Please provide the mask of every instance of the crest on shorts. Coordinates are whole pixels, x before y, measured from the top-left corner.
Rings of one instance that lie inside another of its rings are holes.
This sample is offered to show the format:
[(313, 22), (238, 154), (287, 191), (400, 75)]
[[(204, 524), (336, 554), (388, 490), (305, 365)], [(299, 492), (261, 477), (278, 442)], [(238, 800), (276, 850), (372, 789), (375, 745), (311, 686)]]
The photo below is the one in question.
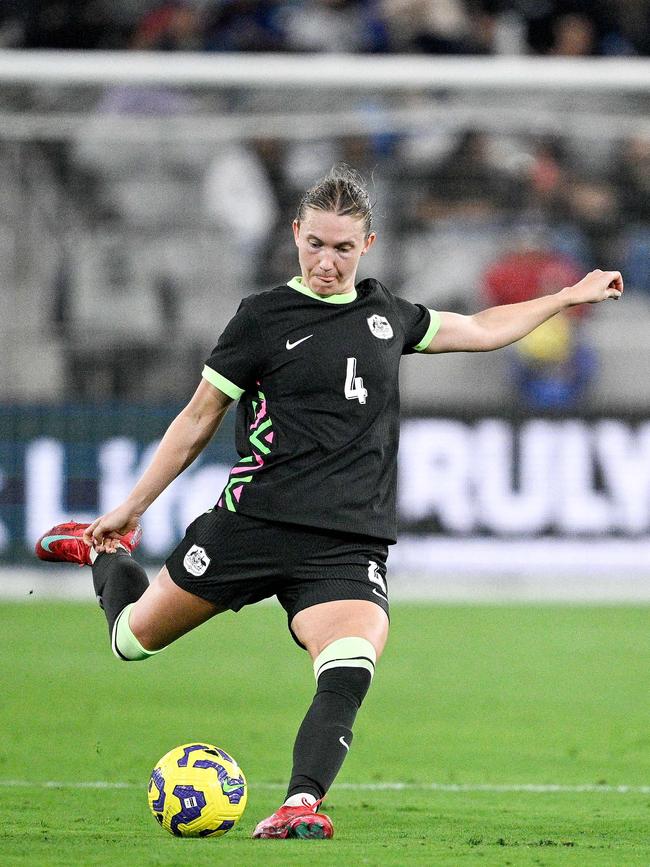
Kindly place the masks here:
[(204, 548), (194, 544), (187, 552), (183, 560), (183, 564), (186, 571), (195, 576), (199, 576), (205, 573), (210, 563), (210, 559)]
[(393, 337), (393, 330), (386, 317), (374, 314), (366, 319), (371, 332), (374, 336), (380, 339), (389, 339)]

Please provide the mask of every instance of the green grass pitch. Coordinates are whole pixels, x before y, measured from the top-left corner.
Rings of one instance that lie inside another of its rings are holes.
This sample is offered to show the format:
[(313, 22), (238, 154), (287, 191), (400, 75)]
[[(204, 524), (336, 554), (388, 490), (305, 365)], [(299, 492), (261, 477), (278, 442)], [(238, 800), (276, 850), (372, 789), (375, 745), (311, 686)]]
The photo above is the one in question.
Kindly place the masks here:
[[(644, 607), (394, 605), (392, 636), (357, 724), (353, 749), (326, 803), (337, 833), (332, 841), (252, 841), (251, 828), (280, 803), (288, 773), (293, 736), (314, 689), (309, 659), (289, 639), (281, 608), (266, 605), (218, 618), (146, 663), (122, 664), (111, 656), (103, 615), (89, 604), (30, 601), (0, 604), (0, 657), (3, 687), (0, 696), (0, 862), (4, 865), (316, 865), (650, 865), (650, 611)], [(147, 810), (146, 787), (151, 767), (169, 747), (204, 738), (230, 751), (240, 762), (250, 782), (249, 806), (237, 829), (221, 839), (177, 840), (161, 831)], [(525, 790), (529, 785), (558, 786), (559, 790)]]

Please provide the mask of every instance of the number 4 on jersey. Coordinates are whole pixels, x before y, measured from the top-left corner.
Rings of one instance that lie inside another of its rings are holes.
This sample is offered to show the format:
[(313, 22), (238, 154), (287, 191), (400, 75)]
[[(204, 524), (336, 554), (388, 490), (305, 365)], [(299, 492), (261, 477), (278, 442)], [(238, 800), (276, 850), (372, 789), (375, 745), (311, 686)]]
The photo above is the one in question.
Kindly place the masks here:
[(356, 376), (356, 366), (357, 360), (354, 356), (347, 358), (347, 368), (345, 384), (345, 397), (349, 400), (357, 399), (362, 405), (366, 404), (366, 400), (368, 393), (363, 384), (363, 379)]

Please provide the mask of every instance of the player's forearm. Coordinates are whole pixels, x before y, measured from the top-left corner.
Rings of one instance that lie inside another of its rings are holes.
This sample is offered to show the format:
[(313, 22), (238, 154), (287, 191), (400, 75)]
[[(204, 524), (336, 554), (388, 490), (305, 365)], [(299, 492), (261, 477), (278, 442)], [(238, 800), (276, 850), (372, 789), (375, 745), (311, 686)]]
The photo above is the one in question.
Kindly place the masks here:
[(142, 514), (148, 507), (184, 469), (188, 467), (201, 452), (216, 430), (226, 412), (225, 408), (216, 419), (206, 420), (196, 416), (186, 407), (174, 420), (167, 430), (156, 451), (150, 464), (128, 497), (128, 502), (137, 514)]
[(430, 354), (442, 352), (469, 351), (488, 351), (506, 346), (522, 338), (563, 309), (581, 304), (592, 304), (621, 297), (624, 288), (621, 273), (617, 271), (603, 271), (597, 268), (572, 286), (567, 287), (554, 294), (515, 304), (494, 307), (470, 316), (447, 312), (440, 313), (440, 328), (424, 351)]
[(556, 314), (571, 305), (565, 290), (561, 292), (514, 304), (492, 307), (473, 315), (474, 323), (481, 335), (479, 349), (486, 351), (501, 348), (511, 344), (522, 338)]

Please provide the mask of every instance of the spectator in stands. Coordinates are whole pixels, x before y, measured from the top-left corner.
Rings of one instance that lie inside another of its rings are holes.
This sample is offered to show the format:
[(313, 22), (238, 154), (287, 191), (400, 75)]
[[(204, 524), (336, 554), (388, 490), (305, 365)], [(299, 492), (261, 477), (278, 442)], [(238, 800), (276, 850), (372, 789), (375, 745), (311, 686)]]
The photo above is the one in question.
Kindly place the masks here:
[(597, 358), (595, 349), (582, 339), (566, 314), (553, 321), (552, 325), (546, 324), (515, 345), (510, 352), (511, 366), (510, 370), (521, 407), (530, 412), (561, 412), (575, 410), (583, 404), (597, 371)]
[(204, 40), (204, 47), (209, 51), (269, 52), (286, 50), (286, 45), (278, 17), (278, 10), (283, 4), (277, 0), (223, 0), (223, 2), (211, 4), (207, 11)]
[(529, 5), (525, 12), (528, 33), (527, 37), (530, 48), (535, 53), (563, 56), (622, 55), (637, 53), (647, 53), (649, 15), (648, 4), (638, 0), (628, 0), (622, 3), (613, 3), (602, 0), (547, 0), (543, 3)]
[(492, 215), (503, 205), (510, 202), (514, 192), (510, 177), (503, 167), (494, 151), (491, 137), (472, 128), (462, 133), (453, 149), (430, 173), (426, 183), (426, 191), (422, 197), (418, 209), (420, 217), (424, 219), (434, 219), (446, 216), (475, 217), (484, 214)]
[[(492, 305), (516, 303), (543, 295), (575, 282), (574, 275), (581, 273), (580, 265), (569, 258), (561, 255), (549, 248), (543, 228), (535, 226), (522, 227), (518, 231), (515, 245), (490, 266), (484, 277), (484, 286), (486, 301)], [(583, 316), (586, 308), (581, 308), (580, 312)]]
[[(125, 48), (135, 29), (144, 40), (143, 47), (174, 50), (251, 51), (314, 50), (322, 51), (431, 53), (435, 54), (534, 53), (566, 56), (650, 54), (650, 4), (645, 0), (627, 0), (616, 4), (602, 0), (544, 0), (543, 4), (513, 0), (315, 0), (187, 0), (157, 3), (141, 0), (27, 0), (6, 12), (0, 6), (0, 43), (42, 48)], [(198, 14), (201, 20), (197, 31), (194, 20)]]
[[(518, 400), (523, 408), (533, 411), (558, 411), (575, 409), (584, 398), (596, 372), (596, 351), (586, 342), (581, 325), (588, 308), (584, 307), (563, 314), (515, 344), (507, 351), (509, 379), (514, 383)], [(508, 304), (528, 300), (573, 284), (581, 269), (578, 263), (550, 249), (542, 233), (533, 229), (526, 235), (521, 234), (518, 247), (505, 253), (486, 272), (483, 282), (486, 301), (491, 304)]]
[(621, 250), (624, 262), (629, 269), (632, 287), (645, 293), (650, 293), (650, 227), (647, 222), (629, 226), (623, 234), (621, 241)]
[(289, 50), (295, 51), (367, 53), (376, 53), (388, 51), (390, 47), (389, 33), (379, 5), (375, 0), (304, 0), (304, 2), (282, 4), (282, 23)]
[(22, 15), (23, 33), (23, 47), (37, 49), (73, 49), (118, 48), (123, 45), (123, 32), (121, 32), (119, 18), (101, 2), (89, 2), (89, 0), (25, 0), (20, 4), (16, 4), (20, 9)]
[(619, 151), (619, 163), (614, 172), (614, 178), (621, 193), (623, 206), (630, 219), (650, 222), (650, 134), (646, 133), (634, 137), (623, 144)]
[(620, 161), (615, 173), (616, 187), (620, 192), (622, 200), (622, 211), (626, 217), (621, 239), (622, 252), (630, 277), (632, 287), (650, 294), (650, 135), (646, 134), (637, 136), (625, 143), (620, 150)]
[(564, 189), (569, 174), (566, 164), (566, 159), (560, 142), (555, 139), (538, 139), (533, 141), (530, 150), (530, 158), (523, 166), (523, 178), (525, 189), (525, 203), (527, 207), (551, 218), (555, 217), (563, 208)]
[(482, 30), (478, 22), (484, 18), (482, 10), (474, 10), (474, 15), (470, 14), (466, 4), (459, 0), (441, 0), (435, 3), (426, 2), (426, 0), (382, 0), (382, 10), (390, 32), (393, 51), (443, 54), (465, 54), (484, 53), (486, 49), (482, 39)]
[(241, 292), (243, 288), (253, 284), (258, 258), (279, 217), (278, 203), (272, 183), (260, 153), (255, 143), (232, 142), (220, 147), (210, 161), (203, 185), (204, 209), (206, 214), (234, 249), (241, 271), (236, 291)]
[[(616, 10), (621, 29), (614, 35), (612, 49), (605, 52), (609, 54), (635, 54), (646, 55), (650, 54), (650, 4), (645, 0), (626, 0), (622, 3), (616, 4)], [(609, 40), (606, 40), (606, 47), (608, 47)]]
[(567, 183), (565, 194), (567, 215), (570, 221), (578, 225), (587, 243), (587, 256), (591, 262), (607, 261), (607, 257), (613, 252), (617, 252), (617, 241), (622, 224), (619, 192), (609, 179), (598, 177), (584, 177), (577, 174)]
[(25, 38), (25, 22), (24, 17), (26, 12), (18, 7), (18, 4), (2, 2), (0, 1), (0, 48), (14, 48), (24, 46)]
[[(414, 161), (406, 148), (402, 153), (402, 159), (408, 161), (401, 169), (400, 183), (401, 199), (397, 230), (402, 234), (398, 247), (400, 274), (398, 278), (406, 298), (424, 297), (426, 303), (441, 304), (456, 312), (468, 313), (479, 307), (481, 278), (488, 265), (497, 256), (502, 243), (504, 212), (520, 200), (522, 182), (509, 166), (502, 143), (486, 133), (473, 129), (462, 132), (454, 142), (444, 142), (444, 150), (430, 156), (428, 166), (417, 156)], [(435, 278), (432, 282), (432, 267), (435, 267)]]
[(197, 10), (192, 4), (178, 0), (171, 1), (159, 3), (143, 15), (136, 28), (131, 41), (131, 47), (138, 50), (172, 51), (176, 50), (189, 51), (202, 48), (202, 30), (201, 21)]
[(553, 43), (549, 53), (553, 55), (574, 57), (589, 56), (596, 53), (596, 30), (594, 22), (587, 15), (574, 14), (560, 15), (554, 22), (553, 29)]

